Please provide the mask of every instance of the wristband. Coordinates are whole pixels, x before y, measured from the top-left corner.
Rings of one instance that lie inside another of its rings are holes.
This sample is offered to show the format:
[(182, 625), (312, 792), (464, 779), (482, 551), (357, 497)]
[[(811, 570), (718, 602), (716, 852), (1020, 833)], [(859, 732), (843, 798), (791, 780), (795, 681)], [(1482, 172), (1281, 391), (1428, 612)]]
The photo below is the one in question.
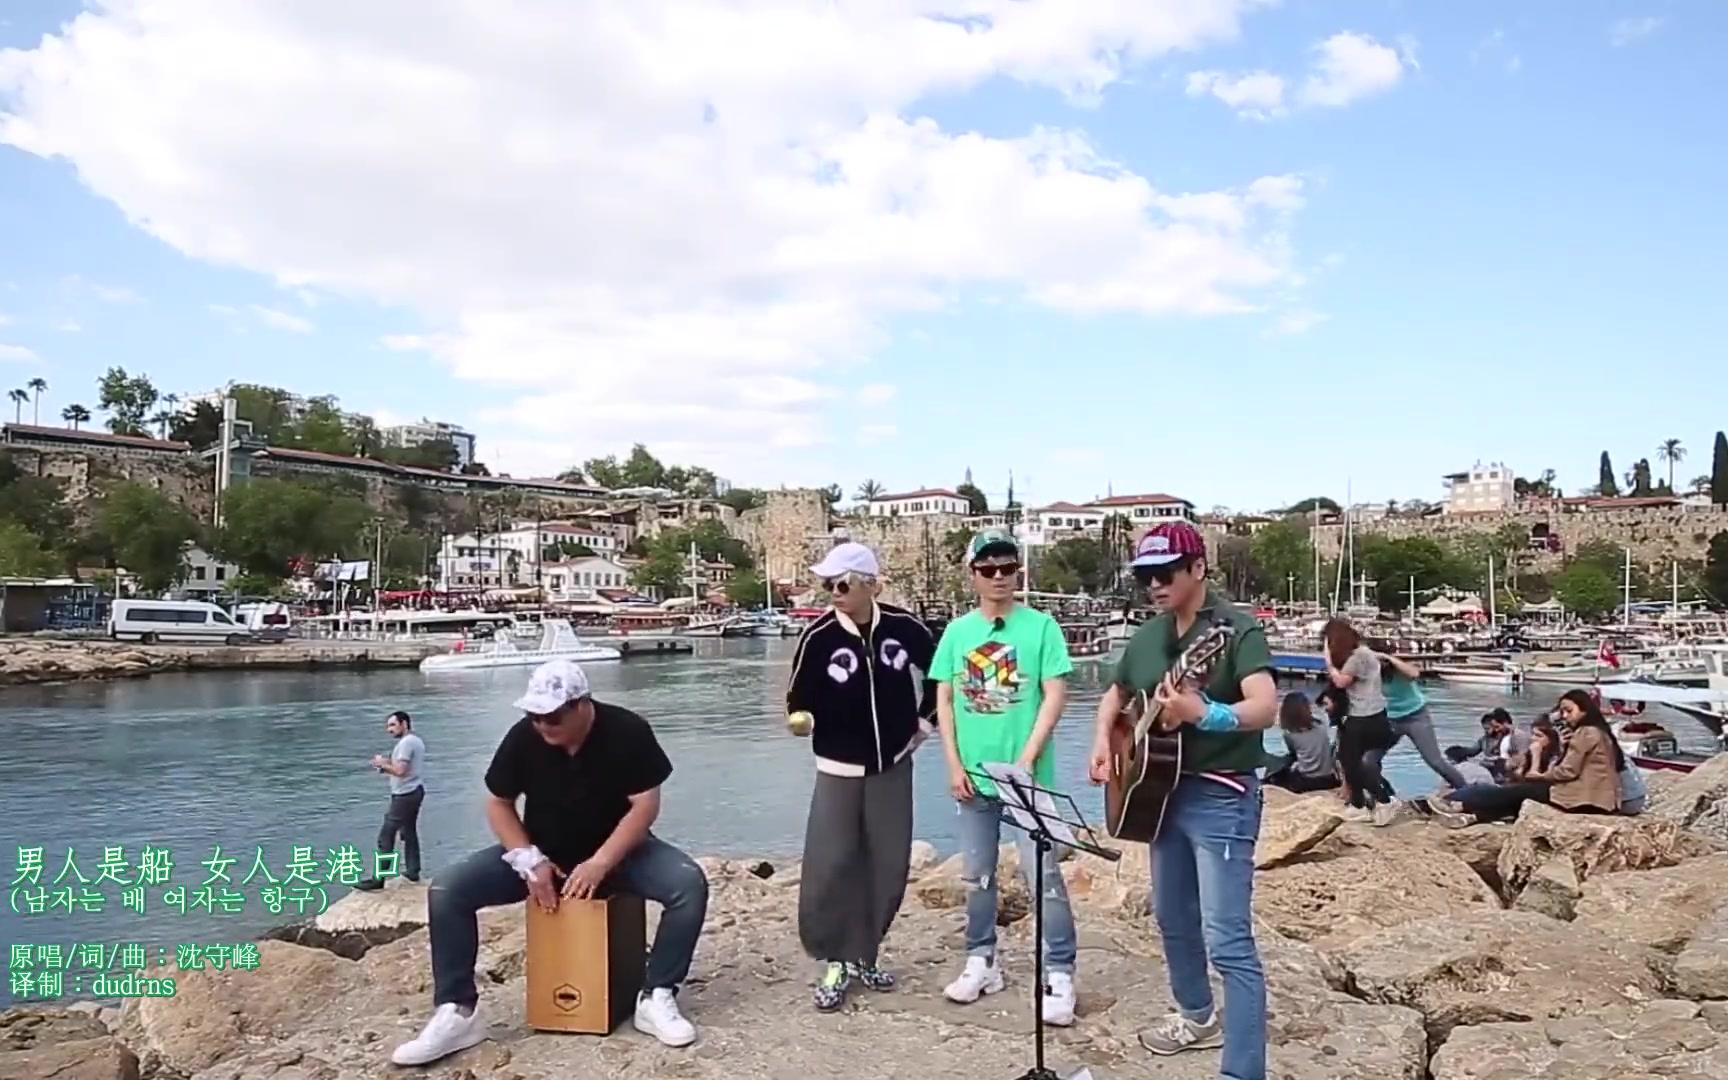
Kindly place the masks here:
[(502, 857), (524, 880), (528, 880), (540, 864), (547, 862), (547, 857), (535, 846), (531, 845), (524, 848), (518, 848), (505, 852)]
[(1225, 732), (1238, 730), (1240, 723), (1239, 719), (1231, 707), (1220, 702), (1213, 701), (1208, 703), (1207, 709), (1198, 721), (1196, 725), (1199, 730), (1211, 732)]

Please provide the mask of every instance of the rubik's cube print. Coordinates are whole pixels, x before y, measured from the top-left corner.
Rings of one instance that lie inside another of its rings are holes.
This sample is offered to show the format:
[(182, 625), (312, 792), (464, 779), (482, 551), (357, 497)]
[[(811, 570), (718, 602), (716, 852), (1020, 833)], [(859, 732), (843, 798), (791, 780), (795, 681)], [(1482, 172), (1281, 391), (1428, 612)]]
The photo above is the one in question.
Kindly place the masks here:
[(1020, 682), (1018, 663), (1014, 646), (1004, 642), (990, 641), (967, 653), (964, 664), (962, 693), (975, 712), (999, 712), (1013, 702)]

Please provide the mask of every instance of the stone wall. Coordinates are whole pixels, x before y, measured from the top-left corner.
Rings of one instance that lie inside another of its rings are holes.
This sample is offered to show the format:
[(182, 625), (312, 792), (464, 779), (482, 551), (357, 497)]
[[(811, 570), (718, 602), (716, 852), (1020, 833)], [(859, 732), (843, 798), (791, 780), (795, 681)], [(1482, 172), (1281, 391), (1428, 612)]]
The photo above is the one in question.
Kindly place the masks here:
[[(1358, 524), (1359, 534), (1395, 538), (1424, 537), (1442, 541), (1473, 533), (1494, 533), (1511, 524), (1535, 536), (1553, 535), (1560, 539), (1560, 551), (1530, 551), (1527, 566), (1540, 571), (1557, 569), (1567, 554), (1590, 542), (1601, 541), (1630, 548), (1634, 561), (1649, 571), (1666, 571), (1671, 561), (1703, 560), (1711, 537), (1728, 529), (1728, 510), (1716, 507), (1708, 510), (1675, 508), (1647, 510), (1565, 511), (1550, 509), (1474, 515), (1437, 515), (1417, 518), (1389, 517)], [(1340, 523), (1312, 526), (1311, 536), (1323, 559), (1335, 560), (1343, 549), (1343, 528)]]
[(93, 507), (92, 499), (107, 486), (120, 482), (134, 482), (160, 491), (187, 508), (202, 521), (210, 520), (214, 498), (214, 471), (191, 455), (143, 452), (127, 449), (53, 450), (21, 445), (3, 447), (24, 472), (59, 480), (65, 488), (67, 502), (81, 517)]
[(963, 517), (949, 514), (884, 517), (832, 515), (822, 493), (812, 488), (767, 492), (764, 506), (742, 514), (733, 525), (733, 533), (758, 553), (768, 571), (775, 579), (807, 584), (807, 568), (815, 564), (834, 543), (834, 530), (843, 528), (849, 538), (874, 548), (882, 565), (885, 599), (905, 603), (924, 592), (930, 577), (941, 594), (957, 590), (963, 585), (957, 565), (950, 565), (942, 543), (951, 531), (964, 527)]

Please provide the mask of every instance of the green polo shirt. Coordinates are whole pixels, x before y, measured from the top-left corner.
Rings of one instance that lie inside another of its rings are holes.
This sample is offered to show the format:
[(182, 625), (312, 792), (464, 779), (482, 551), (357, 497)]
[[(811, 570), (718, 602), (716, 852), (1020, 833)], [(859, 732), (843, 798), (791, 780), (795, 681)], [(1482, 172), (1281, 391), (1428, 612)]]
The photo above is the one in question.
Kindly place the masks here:
[[(1175, 616), (1163, 613), (1143, 624), (1130, 640), (1114, 675), (1116, 684), (1129, 692), (1144, 690), (1150, 693), (1164, 676), (1175, 658), (1221, 616), (1236, 628), (1229, 650), (1214, 666), (1204, 691), (1213, 700), (1232, 705), (1242, 700), (1241, 682), (1256, 671), (1272, 671), (1271, 653), (1262, 628), (1253, 616), (1234, 607), (1227, 598), (1209, 590), (1199, 616), (1186, 634), (1173, 643)], [(1266, 763), (1261, 731), (1205, 732), (1187, 724), (1179, 730), (1183, 745), (1183, 772), (1190, 773), (1209, 771), (1253, 771)]]

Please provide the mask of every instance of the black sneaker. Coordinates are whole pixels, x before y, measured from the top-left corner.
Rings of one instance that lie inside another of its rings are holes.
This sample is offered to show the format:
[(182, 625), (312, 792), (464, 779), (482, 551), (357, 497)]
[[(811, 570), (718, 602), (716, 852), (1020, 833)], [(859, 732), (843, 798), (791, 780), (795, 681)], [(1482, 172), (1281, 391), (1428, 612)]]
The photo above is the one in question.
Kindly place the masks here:
[(887, 992), (895, 989), (897, 984), (894, 975), (872, 964), (853, 963), (847, 965), (847, 973), (850, 977), (855, 978), (865, 987), (875, 992)]
[(813, 994), (815, 1004), (818, 1011), (829, 1012), (837, 1010), (843, 1006), (851, 985), (851, 979), (847, 964), (836, 961), (827, 964), (822, 978), (815, 988)]
[(361, 891), (377, 891), (384, 889), (384, 883), (381, 879), (375, 878), (368, 878), (360, 881), (354, 885), (354, 889)]
[(420, 882), (422, 876), (418, 873), (407, 873), (402, 875), (403, 879), (409, 882), (416, 883)]

